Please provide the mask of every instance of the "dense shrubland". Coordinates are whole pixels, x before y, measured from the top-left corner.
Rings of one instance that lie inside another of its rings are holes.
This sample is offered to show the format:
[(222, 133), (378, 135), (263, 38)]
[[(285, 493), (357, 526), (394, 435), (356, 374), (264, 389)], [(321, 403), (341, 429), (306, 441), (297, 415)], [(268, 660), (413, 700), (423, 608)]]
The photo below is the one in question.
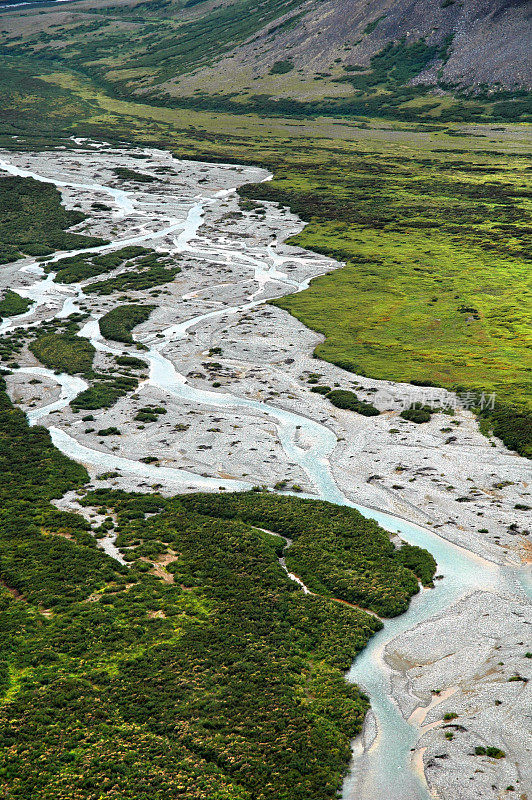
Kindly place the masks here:
[(165, 268), (164, 264), (167, 263), (167, 259), (158, 258), (154, 253), (137, 260), (134, 265), (135, 269), (130, 269), (112, 278), (105, 280), (91, 283), (84, 287), (84, 292), (88, 294), (95, 293), (103, 295), (108, 295), (115, 292), (132, 290), (137, 291), (145, 290), (168, 283), (181, 271), (179, 267)]
[(32, 304), (32, 301), (22, 297), (17, 293), (11, 290), (7, 290), (0, 302), (0, 320), (4, 317), (10, 317), (25, 313)]
[[(350, 757), (349, 739), (360, 729), (369, 702), (355, 687), (345, 683), (342, 672), (381, 624), (380, 619), (332, 600), (327, 586), (317, 596), (305, 596), (279, 567), (277, 542), (243, 519), (291, 533), (300, 552), (291, 566), (305, 568), (317, 591), (327, 576), (313, 572), (312, 537), (319, 552), (340, 575), (342, 569), (365, 570), (366, 599), (395, 613), (414, 591), (415, 578), (395, 560), (387, 534), (354, 512), (327, 504), (247, 493), (233, 496), (198, 495), (169, 498), (102, 489), (83, 494), (87, 471), (55, 450), (44, 427), (29, 428), (25, 418), (0, 391), (0, 694), (0, 790), (16, 800), (71, 800), (73, 791), (80, 800), (94, 800), (96, 795), (128, 800), (183, 795), (194, 800), (330, 800), (339, 786)], [(116, 529), (118, 544), (130, 564), (125, 568), (97, 549), (88, 524), (79, 514), (58, 511), (49, 501), (74, 488), (82, 505), (106, 516), (102, 530)]]
[(57, 282), (66, 284), (80, 282), (126, 265), (130, 266), (132, 262), (136, 264), (139, 256), (152, 257), (153, 251), (141, 246), (132, 245), (101, 255), (90, 254), (84, 255), (67, 256), (57, 261), (44, 262), (43, 267), (46, 272), (55, 272)]
[(426, 551), (415, 548), (405, 569), (405, 559), (390, 541), (389, 535), (373, 521), (364, 517), (356, 510), (318, 501), (249, 492), (244, 494), (218, 495), (191, 495), (183, 498), (183, 504), (199, 513), (228, 518), (235, 518), (292, 538), (293, 543), (286, 555), (287, 566), (302, 579), (311, 590), (365, 607), (381, 615), (392, 616), (405, 611), (411, 596), (418, 591), (418, 583), (409, 567), (426, 554), (427, 560), (422, 571), (424, 582), (431, 583), (436, 564)]
[(79, 393), (70, 403), (71, 407), (74, 411), (89, 410), (94, 410), (104, 408), (108, 408), (115, 404), (119, 398), (133, 391), (138, 385), (138, 378), (119, 374), (107, 375), (99, 373), (94, 373), (92, 377), (96, 380), (85, 390)]
[(32, 179), (12, 176), (6, 177), (0, 172), (0, 264), (17, 260), (25, 255), (42, 256), (60, 250), (89, 247), (104, 244), (105, 240), (68, 232), (67, 229), (85, 220), (86, 216), (79, 211), (67, 211), (61, 203), (61, 195), (55, 187)]
[(40, 362), (49, 368), (70, 374), (85, 373), (91, 369), (95, 351), (94, 347), (88, 340), (71, 333), (56, 333), (50, 332), (36, 337), (30, 344), (29, 348)]
[(350, 410), (365, 416), (376, 416), (380, 413), (374, 405), (365, 401), (361, 401), (356, 394), (348, 390), (336, 389), (329, 392), (325, 395), (330, 402), (335, 406), (341, 409), (345, 409)]
[(102, 336), (108, 339), (126, 343), (133, 343), (133, 338), (131, 332), (135, 326), (147, 320), (155, 306), (153, 305), (146, 305), (130, 304), (118, 306), (101, 317), (99, 321), (99, 325)]

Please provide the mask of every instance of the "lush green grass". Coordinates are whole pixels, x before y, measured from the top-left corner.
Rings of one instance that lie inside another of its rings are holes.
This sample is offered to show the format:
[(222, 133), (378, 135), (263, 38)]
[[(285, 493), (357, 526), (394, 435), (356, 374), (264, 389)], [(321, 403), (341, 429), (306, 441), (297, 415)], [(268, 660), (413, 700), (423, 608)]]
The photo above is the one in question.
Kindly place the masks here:
[(0, 170), (0, 263), (12, 262), (26, 255), (41, 256), (59, 250), (89, 247), (105, 243), (105, 240), (67, 232), (68, 228), (81, 222), (86, 218), (81, 212), (67, 211), (61, 203), (60, 192), (52, 185), (44, 184), (30, 178), (6, 176)]
[[(321, 595), (307, 596), (284, 574), (278, 562), (278, 541), (242, 520), (251, 513), (256, 522), (290, 532), (308, 547), (314, 537), (323, 557), (339, 560), (338, 535), (356, 560), (359, 551), (380, 588), (379, 593), (404, 603), (413, 592), (413, 574), (395, 561), (387, 534), (355, 513), (323, 503), (294, 501), (272, 495), (180, 496), (174, 498), (101, 490), (82, 495), (88, 473), (54, 448), (44, 427), (29, 428), (23, 413), (11, 405), (2, 385), (0, 393), (0, 733), (0, 790), (14, 800), (72, 799), (93, 800), (96, 795), (129, 800), (183, 795), (193, 800), (328, 800), (336, 794), (350, 757), (350, 738), (359, 731), (369, 702), (355, 687), (346, 683), (342, 673), (382, 623), (376, 618)], [(115, 527), (119, 545), (131, 565), (126, 569), (97, 548), (88, 523), (80, 515), (58, 511), (49, 501), (75, 489), (83, 505), (108, 515), (97, 536)]]
[[(290, 204), (310, 223), (294, 242), (345, 260), (347, 266), (313, 282), (307, 291), (275, 301), (311, 327), (325, 334), (327, 340), (316, 348), (317, 355), (359, 373), (405, 381), (426, 380), (450, 387), (457, 385), (498, 393), (502, 401), (526, 402), (530, 376), (524, 355), (530, 342), (526, 308), (532, 298), (526, 268), (528, 221), (530, 203), (525, 161), (512, 165), (512, 182), (503, 180), (510, 164), (499, 158), (499, 164), (483, 155), (447, 171), (454, 161), (426, 152), (426, 164), (406, 151), (403, 164), (390, 153), (356, 160), (356, 171), (342, 177), (334, 164), (318, 169), (311, 183), (288, 170), (272, 183), (246, 187), (245, 196), (275, 198)], [(416, 168), (416, 178), (412, 180), (410, 171)]]
[(116, 341), (128, 343), (133, 343), (133, 338), (131, 332), (135, 327), (148, 319), (155, 306), (151, 305), (128, 304), (119, 306), (108, 312), (100, 318), (99, 325), (101, 333), (105, 338)]
[(0, 320), (4, 317), (10, 317), (25, 313), (32, 304), (32, 301), (22, 297), (11, 290), (7, 290), (0, 302)]

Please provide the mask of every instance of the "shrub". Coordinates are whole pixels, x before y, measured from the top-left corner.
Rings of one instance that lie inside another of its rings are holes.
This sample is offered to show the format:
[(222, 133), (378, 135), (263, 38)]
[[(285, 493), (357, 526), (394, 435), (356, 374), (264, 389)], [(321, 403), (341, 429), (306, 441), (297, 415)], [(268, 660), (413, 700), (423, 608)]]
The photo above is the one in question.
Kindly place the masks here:
[(107, 428), (98, 430), (97, 435), (102, 437), (112, 435), (121, 435), (121, 434), (120, 430), (116, 427), (112, 426)]
[(377, 408), (373, 405), (364, 401), (359, 400), (356, 394), (348, 390), (337, 389), (330, 392), (326, 395), (332, 404), (338, 408), (350, 410), (365, 416), (375, 416), (380, 414)]
[(400, 417), (408, 421), (418, 424), (429, 422), (431, 418), (432, 410), (428, 407), (424, 406), (422, 407), (413, 407), (404, 410), (400, 413)]
[(86, 339), (67, 333), (45, 333), (30, 343), (29, 348), (40, 362), (49, 368), (62, 371), (71, 374), (88, 372), (92, 366), (95, 350), (92, 344)]
[(141, 305), (131, 304), (119, 306), (110, 311), (100, 318), (99, 323), (101, 333), (106, 339), (129, 343), (133, 343), (133, 338), (131, 334), (132, 329), (137, 325), (147, 320), (151, 313), (155, 307), (154, 305)]
[(270, 74), (274, 75), (279, 74), (284, 74), (289, 72), (294, 69), (294, 64), (289, 60), (280, 60), (275, 62), (272, 66), (270, 70)]
[(0, 320), (4, 317), (10, 317), (25, 313), (32, 304), (32, 301), (22, 297), (19, 294), (7, 289), (2, 300), (0, 300)]
[(505, 751), (493, 746), (486, 747), (486, 755), (491, 758), (500, 759), (506, 757)]

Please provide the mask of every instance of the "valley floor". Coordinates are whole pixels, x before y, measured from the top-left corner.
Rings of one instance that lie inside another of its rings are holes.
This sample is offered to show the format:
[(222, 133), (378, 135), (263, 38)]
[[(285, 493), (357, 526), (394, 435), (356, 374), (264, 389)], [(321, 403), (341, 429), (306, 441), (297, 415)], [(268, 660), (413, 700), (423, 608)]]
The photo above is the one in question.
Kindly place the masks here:
[[(337, 261), (284, 243), (286, 238), (302, 229), (302, 222), (287, 210), (269, 202), (250, 209), (240, 206), (236, 186), (268, 180), (268, 172), (257, 168), (179, 161), (162, 151), (112, 147), (79, 140), (79, 150), (38, 153), (0, 153), (0, 158), (18, 169), (61, 183), (64, 203), (91, 216), (74, 230), (118, 242), (134, 240), (171, 256), (182, 270), (172, 282), (147, 293), (131, 291), (105, 295), (82, 292), (87, 283), (38, 285), (35, 259), (26, 259), (2, 267), (0, 289), (9, 288), (37, 303), (24, 318), (0, 322), (0, 334), (77, 310), (89, 314), (80, 333), (96, 346), (95, 369), (111, 368), (115, 354), (148, 359), (150, 370), (135, 391), (120, 398), (113, 407), (90, 412), (94, 419), (84, 423), (68, 404), (81, 388), (74, 378), (44, 370), (26, 346), (7, 380), (10, 396), (35, 421), (48, 426), (58, 447), (86, 465), (94, 486), (147, 492), (156, 483), (164, 494), (200, 489), (265, 487), (320, 497), (328, 480), (349, 500), (431, 528), (438, 536), (478, 556), (479, 570), (486, 571), (486, 585), (388, 644), (383, 657), (390, 676), (391, 690), (404, 716), (420, 727), (413, 761), (424, 768), (430, 788), (447, 800), (505, 796), (510, 784), (525, 798), (532, 785), (524, 770), (532, 746), (522, 733), (528, 684), (510, 677), (527, 675), (526, 636), (531, 614), (517, 579), (494, 592), (490, 575), (499, 568), (520, 577), (532, 554), (525, 510), (530, 504), (529, 462), (480, 433), (475, 416), (449, 392), (357, 376), (311, 356), (321, 337), (267, 301), (301, 290), (315, 277), (340, 267)], [(119, 303), (154, 304), (150, 318), (135, 329), (133, 346), (103, 339), (96, 320)], [(316, 384), (351, 390), (382, 412), (371, 418), (337, 408), (311, 388)], [(412, 400), (433, 401), (455, 413), (434, 413), (429, 423), (417, 425), (398, 416)], [(503, 739), (506, 759), (471, 758), (472, 746)], [(144, 185), (123, 183), (112, 170), (119, 167), (142, 171), (155, 179)], [(156, 421), (139, 422), (135, 415), (148, 406), (165, 409)], [(456, 712), (467, 734), (453, 727), (442, 728), (442, 712)], [(80, 510), (73, 493), (59, 502), (62, 508)], [(108, 185), (126, 192), (117, 200), (101, 190)], [(110, 203), (112, 214), (94, 208), (94, 203)], [(97, 434), (114, 427), (119, 434)]]

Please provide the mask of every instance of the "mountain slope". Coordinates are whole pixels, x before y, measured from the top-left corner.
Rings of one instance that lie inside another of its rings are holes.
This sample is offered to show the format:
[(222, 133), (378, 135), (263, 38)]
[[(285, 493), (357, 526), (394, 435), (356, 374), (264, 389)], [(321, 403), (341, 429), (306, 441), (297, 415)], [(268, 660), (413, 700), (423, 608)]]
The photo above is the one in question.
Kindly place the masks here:
[(532, 85), (532, 63), (528, 56), (532, 30), (529, 3), (525, 0), (380, 0), (368, 4), (365, 0), (264, 0), (258, 3), (253, 0), (154, 0), (142, 3), (83, 0), (58, 9), (57, 5), (2, 13), (0, 24), (0, 39), (7, 53), (36, 57), (49, 65), (65, 65), (89, 76), (118, 97), (140, 97), (169, 105), (186, 102), (210, 108), (215, 101), (256, 110), (272, 111), (271, 101), (282, 101), (278, 109), (287, 114), (287, 100), (306, 104), (302, 112), (323, 113), (323, 108), (306, 107), (314, 102), (334, 104), (333, 112), (370, 114), (408, 104), (398, 115), (417, 115), (421, 97), (424, 112), (445, 110), (449, 97), (459, 95), (467, 110), (468, 94), (485, 103), (519, 98), (518, 107), (504, 110), (505, 119), (526, 120), (523, 96)]
[[(532, 63), (529, 57), (531, 35), (530, 4), (521, 0), (466, 0), (462, 3), (445, 0), (435, 3), (430, 0), (378, 0), (369, 4), (363, 0), (329, 0), (323, 3), (313, 0), (287, 12), (214, 64), (188, 77), (175, 80), (171, 84), (181, 90), (215, 85), (228, 91), (249, 80), (259, 81), (252, 89), (260, 91), (265, 80), (270, 94), (300, 98), (345, 93), (345, 74), (371, 69), (372, 58), (401, 42), (407, 52), (401, 64), (405, 71), (398, 77), (398, 84), (457, 85), (476, 88), (483, 83), (494, 88), (530, 87), (532, 83)], [(317, 93), (305, 80), (321, 78)], [(418, 49), (409, 57), (408, 50), (415, 45)]]

